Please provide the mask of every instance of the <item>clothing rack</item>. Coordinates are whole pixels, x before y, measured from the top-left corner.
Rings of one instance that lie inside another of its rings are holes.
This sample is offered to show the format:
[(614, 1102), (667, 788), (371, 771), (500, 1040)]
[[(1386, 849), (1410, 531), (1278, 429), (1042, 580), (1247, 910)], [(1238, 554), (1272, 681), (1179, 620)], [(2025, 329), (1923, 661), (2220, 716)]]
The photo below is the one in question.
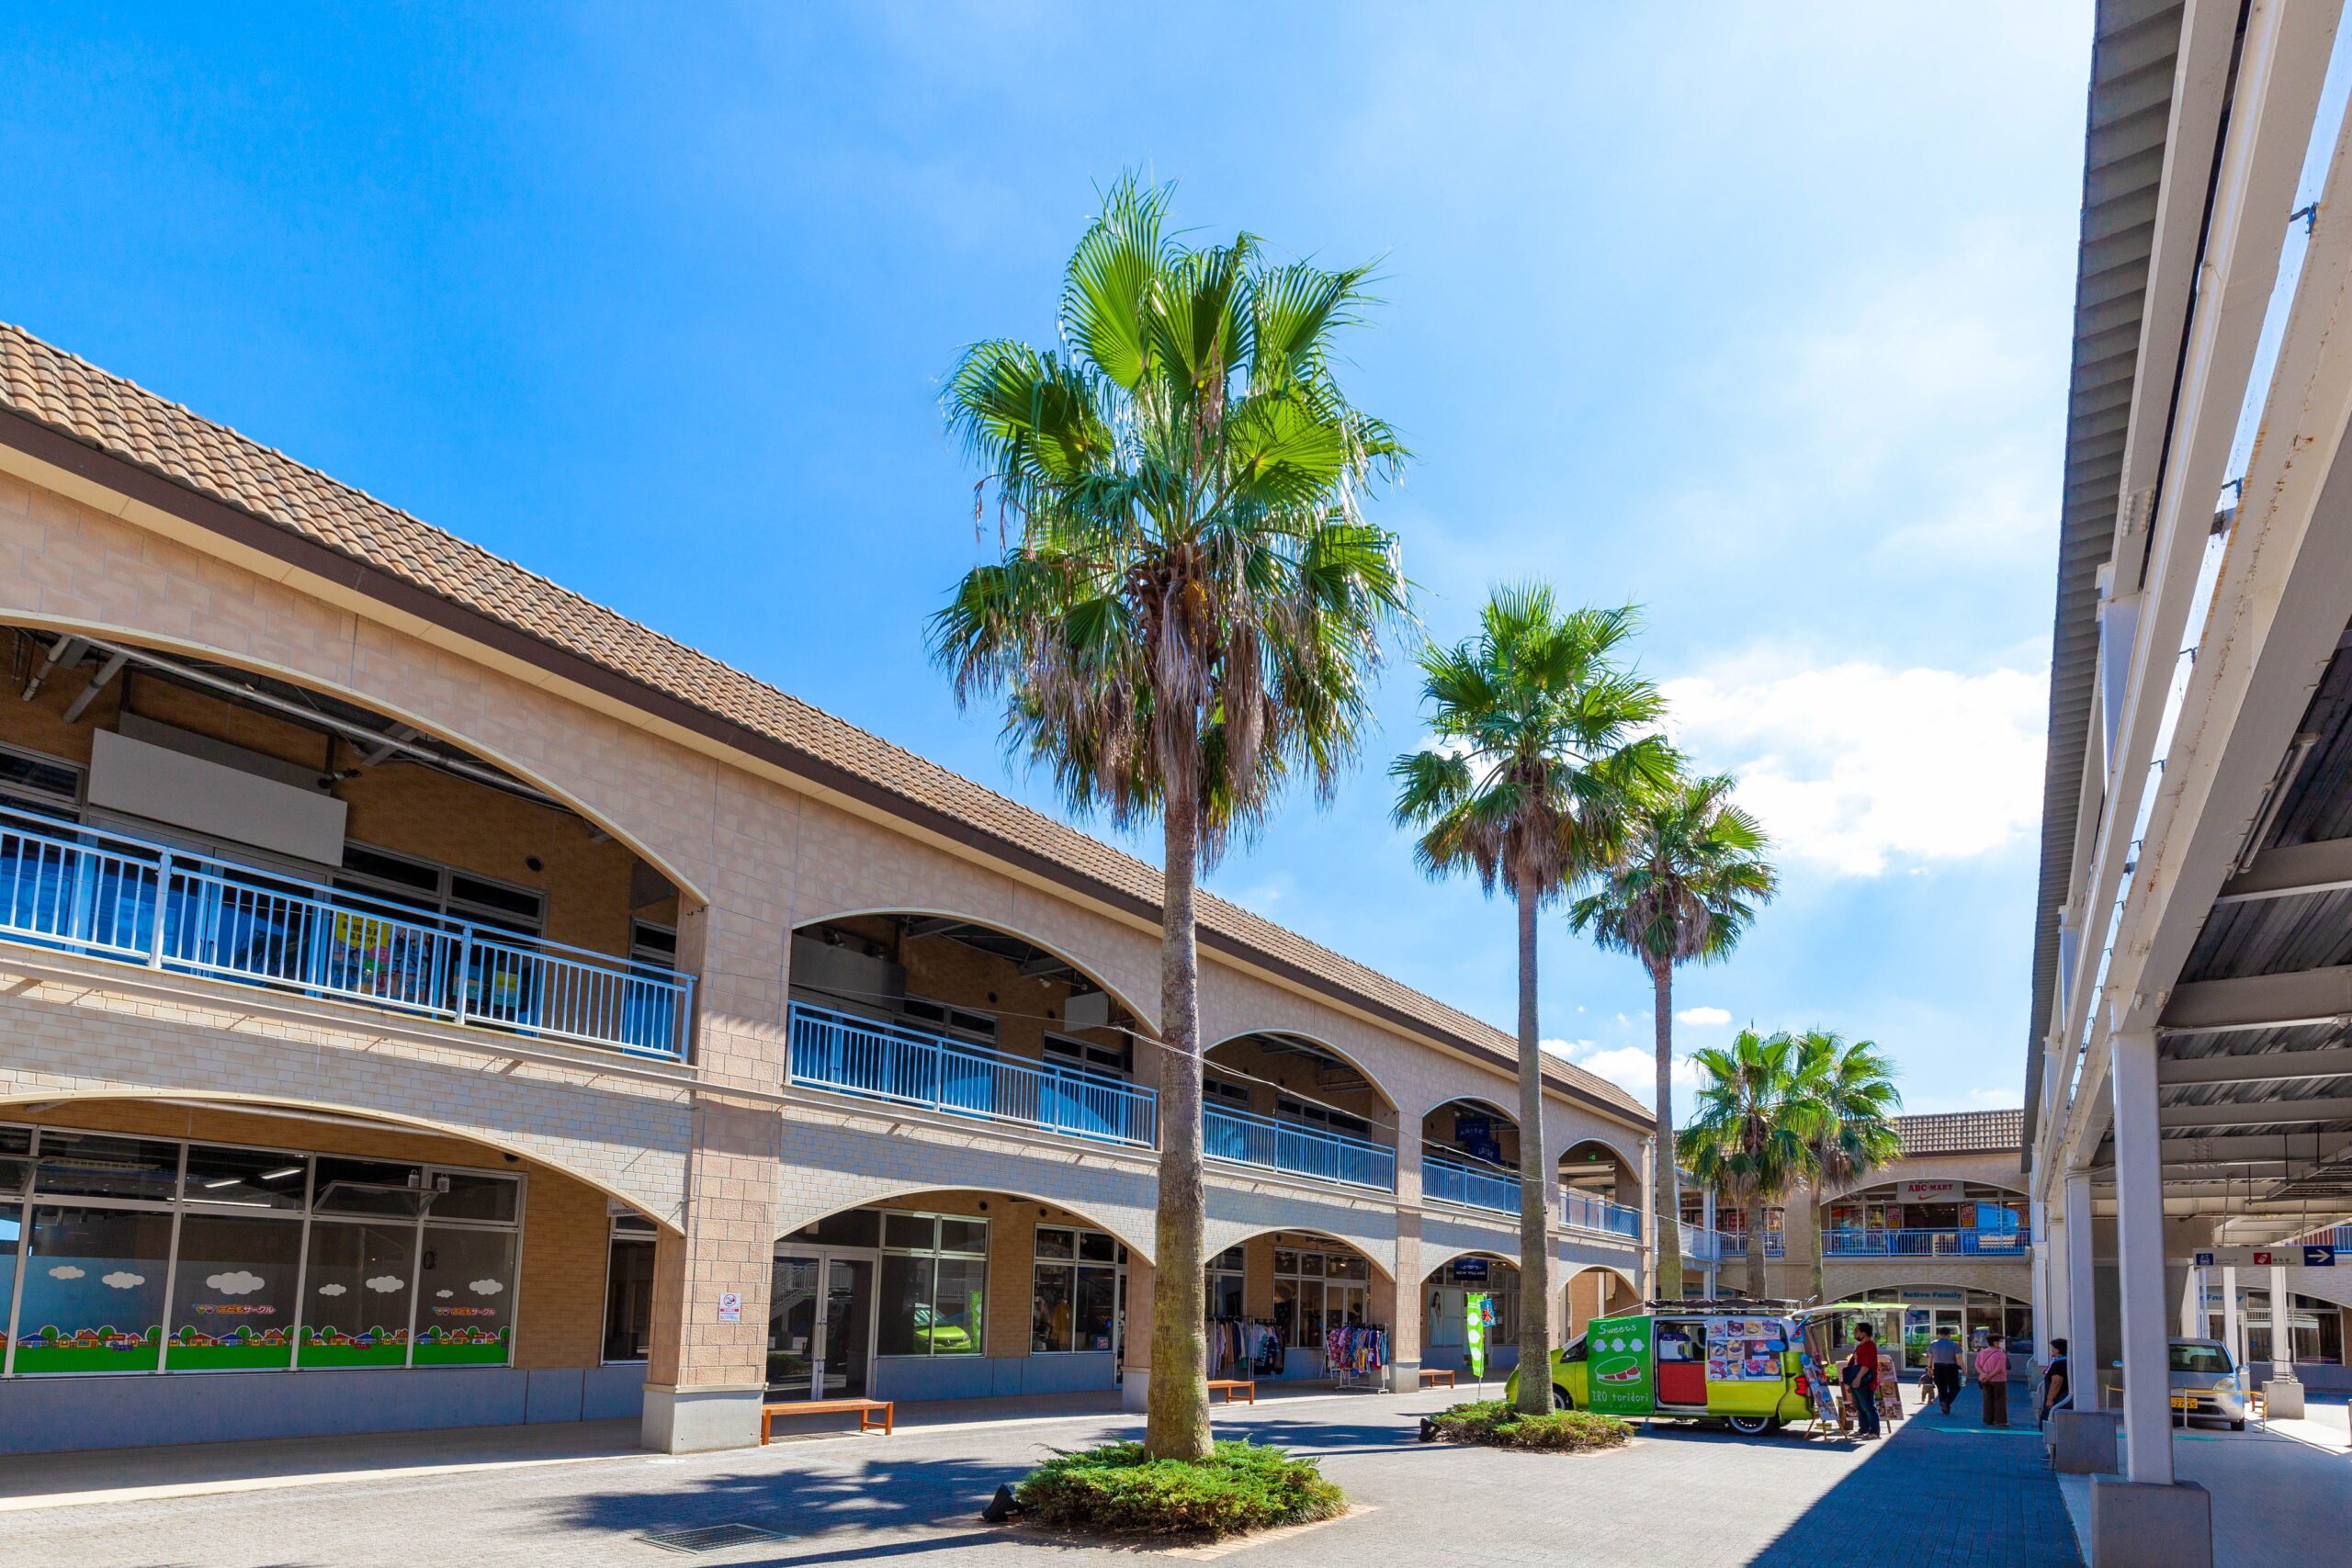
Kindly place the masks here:
[(1208, 1319), (1205, 1325), (1209, 1344), (1208, 1371), (1211, 1377), (1226, 1376), (1236, 1368), (1260, 1375), (1272, 1375), (1280, 1372), (1284, 1344), (1283, 1325), (1269, 1317), (1217, 1317)]
[(1389, 1364), (1389, 1341), (1386, 1327), (1376, 1325), (1359, 1325), (1329, 1328), (1324, 1336), (1325, 1369), (1332, 1377), (1335, 1387), (1343, 1390), (1379, 1390), (1381, 1375)]

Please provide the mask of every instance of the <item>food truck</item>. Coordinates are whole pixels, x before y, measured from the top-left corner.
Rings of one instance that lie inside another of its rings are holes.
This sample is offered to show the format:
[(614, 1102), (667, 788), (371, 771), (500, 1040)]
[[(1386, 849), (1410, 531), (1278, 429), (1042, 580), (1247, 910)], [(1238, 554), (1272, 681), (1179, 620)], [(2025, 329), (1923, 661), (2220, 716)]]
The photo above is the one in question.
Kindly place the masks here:
[(1850, 1303), (1799, 1309), (1790, 1302), (1733, 1300), (1651, 1302), (1641, 1313), (1593, 1319), (1585, 1332), (1552, 1354), (1555, 1405), (1640, 1419), (1677, 1418), (1723, 1422), (1744, 1436), (1764, 1435), (1791, 1421), (1814, 1421), (1818, 1402), (1827, 1399), (1848, 1341), (1847, 1324), (1862, 1317), (1876, 1322), (1887, 1310), (1882, 1303)]

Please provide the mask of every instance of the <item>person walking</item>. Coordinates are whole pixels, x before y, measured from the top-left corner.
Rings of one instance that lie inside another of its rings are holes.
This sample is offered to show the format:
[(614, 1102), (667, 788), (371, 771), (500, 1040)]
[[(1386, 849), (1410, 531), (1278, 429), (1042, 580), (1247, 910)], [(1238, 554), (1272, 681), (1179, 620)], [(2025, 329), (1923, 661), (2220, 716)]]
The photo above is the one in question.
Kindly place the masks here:
[(2007, 1427), (2007, 1390), (2009, 1372), (2003, 1337), (1997, 1334), (1989, 1334), (1985, 1343), (1975, 1354), (1974, 1364), (1981, 1394), (1984, 1424), (1990, 1428)]
[(1872, 1326), (1866, 1321), (1855, 1324), (1856, 1343), (1847, 1363), (1849, 1374), (1849, 1386), (1853, 1390), (1860, 1440), (1874, 1440), (1881, 1436), (1881, 1419), (1877, 1394), (1881, 1359)]
[(2064, 1337), (2054, 1337), (2050, 1341), (2052, 1356), (2042, 1371), (2041, 1398), (2037, 1413), (2037, 1427), (2045, 1426), (2051, 1412), (2062, 1408), (2071, 1408), (2071, 1388), (2068, 1358), (2068, 1340)]
[(1934, 1395), (1943, 1414), (1950, 1415), (1962, 1382), (1962, 1355), (1963, 1347), (1946, 1330), (1941, 1330), (1927, 1348)]

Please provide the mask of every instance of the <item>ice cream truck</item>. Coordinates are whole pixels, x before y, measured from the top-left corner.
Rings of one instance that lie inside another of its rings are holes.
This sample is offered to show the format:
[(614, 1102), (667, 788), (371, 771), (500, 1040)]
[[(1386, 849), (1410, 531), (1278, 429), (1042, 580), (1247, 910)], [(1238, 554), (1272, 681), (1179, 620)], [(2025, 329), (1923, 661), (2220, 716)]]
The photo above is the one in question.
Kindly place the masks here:
[(1762, 1436), (1791, 1421), (1811, 1421), (1837, 1376), (1835, 1354), (1844, 1343), (1843, 1320), (1881, 1314), (1884, 1308), (1854, 1303), (1800, 1309), (1786, 1302), (1721, 1301), (1653, 1302), (1641, 1313), (1593, 1319), (1583, 1333), (1552, 1354), (1554, 1405), (1633, 1418), (1677, 1418), (1723, 1422), (1742, 1435)]

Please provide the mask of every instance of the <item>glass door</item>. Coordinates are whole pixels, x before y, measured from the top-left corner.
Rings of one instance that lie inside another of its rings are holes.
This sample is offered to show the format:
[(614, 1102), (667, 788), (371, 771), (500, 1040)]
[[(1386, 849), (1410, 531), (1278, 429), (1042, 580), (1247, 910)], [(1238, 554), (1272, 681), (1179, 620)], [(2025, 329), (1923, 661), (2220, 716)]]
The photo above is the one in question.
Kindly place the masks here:
[(786, 1399), (812, 1397), (820, 1354), (817, 1304), (825, 1260), (818, 1255), (777, 1253), (773, 1263), (766, 1378), (771, 1392)]
[(817, 1378), (818, 1398), (863, 1397), (867, 1392), (871, 1356), (871, 1328), (873, 1324), (875, 1260), (865, 1257), (828, 1253), (825, 1259), (825, 1290)]

